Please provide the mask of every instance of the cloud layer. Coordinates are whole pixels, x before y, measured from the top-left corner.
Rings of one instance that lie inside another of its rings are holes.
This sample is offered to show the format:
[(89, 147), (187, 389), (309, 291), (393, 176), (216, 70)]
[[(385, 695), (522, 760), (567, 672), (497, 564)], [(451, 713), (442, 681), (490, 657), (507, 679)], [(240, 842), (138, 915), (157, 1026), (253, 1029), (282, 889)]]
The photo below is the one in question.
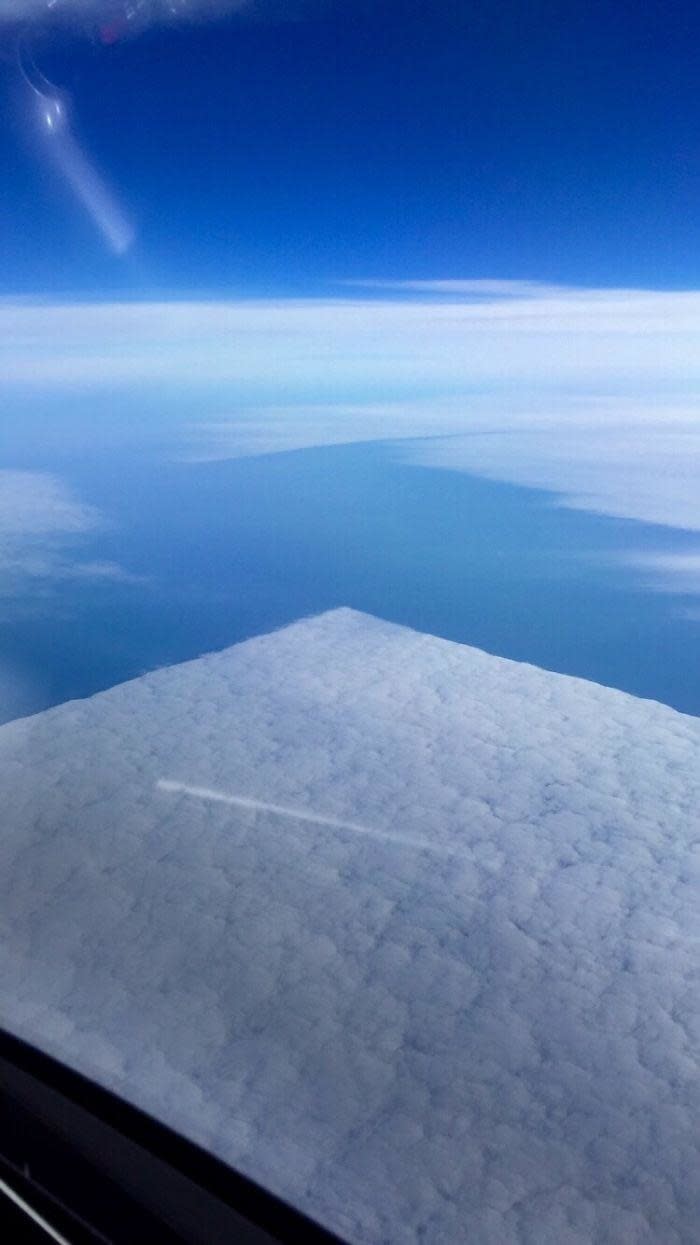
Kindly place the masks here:
[(99, 386), (117, 383), (170, 379), (191, 381), (193, 365), (213, 381), (260, 381), (272, 371), (281, 387), (319, 381), (405, 386), (402, 395), (418, 382), (438, 392), (472, 391), (476, 384), (511, 388), (511, 400), (525, 383), (551, 395), (563, 387), (580, 395), (619, 392), (649, 400), (648, 383), (661, 387), (660, 395), (700, 393), (700, 293), (670, 293), (627, 290), (556, 290), (531, 283), (507, 283), (507, 292), (493, 293), (493, 283), (471, 282), (467, 293), (417, 298), (410, 288), (404, 296), (190, 302), (62, 304), (7, 300), (0, 303), (3, 373), (8, 383)]
[(363, 440), (397, 440), (452, 436), (454, 440), (412, 447), (408, 459), (552, 490), (566, 504), (607, 514), (700, 532), (700, 293), (614, 289), (593, 290), (504, 281), (390, 283), (337, 298), (142, 303), (84, 303), (0, 302), (0, 359), (8, 400), (19, 409), (43, 393), (84, 398), (119, 391), (126, 412), (156, 394), (164, 412), (172, 404), (171, 443), (175, 456), (212, 459)]
[(425, 636), (347, 611), (338, 611), (0, 729), (0, 778), (11, 815), (0, 844), (0, 1012), (3, 1022), (53, 1049), (198, 1138), (356, 1241), (408, 1245), (468, 1239), (500, 1245), (650, 1242), (679, 1245), (695, 1238), (700, 1190), (697, 967), (700, 769), (700, 723), (652, 703)]
[(633, 411), (627, 423), (625, 404), (608, 401), (597, 412), (595, 402), (589, 405), (582, 423), (577, 421), (575, 410), (563, 408), (559, 418), (535, 417), (531, 427), (515, 427), (495, 432), (481, 432), (439, 441), (424, 442), (408, 450), (404, 458), (426, 465), (465, 470), (488, 477), (561, 493), (563, 503), (570, 507), (691, 530), (700, 530), (700, 412), (679, 408), (654, 411), (651, 421), (643, 408)]

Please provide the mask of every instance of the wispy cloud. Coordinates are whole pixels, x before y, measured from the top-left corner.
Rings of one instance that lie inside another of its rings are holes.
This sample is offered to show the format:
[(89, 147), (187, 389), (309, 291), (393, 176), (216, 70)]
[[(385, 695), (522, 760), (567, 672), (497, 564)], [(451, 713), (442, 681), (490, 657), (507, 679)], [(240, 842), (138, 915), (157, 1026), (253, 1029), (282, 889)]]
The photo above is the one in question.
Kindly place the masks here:
[(11, 547), (17, 540), (59, 532), (67, 536), (88, 531), (98, 524), (98, 515), (95, 509), (77, 501), (64, 484), (55, 476), (45, 473), (5, 469), (0, 471), (0, 559), (7, 561)]
[(80, 501), (59, 478), (48, 473), (16, 470), (0, 470), (0, 598), (41, 591), (44, 586), (68, 579), (88, 579), (129, 581), (135, 578), (114, 562), (84, 559), (81, 555), (81, 545), (88, 536), (103, 526), (104, 520), (95, 508)]
[[(700, 594), (700, 547), (687, 552), (641, 552), (628, 557), (628, 562), (637, 567), (651, 588), (657, 591), (668, 591), (690, 595)], [(696, 616), (692, 611), (684, 610), (684, 617)]]

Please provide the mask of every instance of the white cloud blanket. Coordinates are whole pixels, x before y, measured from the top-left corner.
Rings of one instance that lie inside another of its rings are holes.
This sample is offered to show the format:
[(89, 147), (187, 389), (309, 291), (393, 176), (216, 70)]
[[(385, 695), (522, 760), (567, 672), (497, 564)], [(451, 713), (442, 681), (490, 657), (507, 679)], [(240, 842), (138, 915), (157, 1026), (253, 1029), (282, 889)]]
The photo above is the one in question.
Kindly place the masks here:
[(698, 945), (700, 933), (700, 723), (664, 707), (340, 610), (0, 729), (0, 778), (2, 783), (0, 1009), (2, 1021), (103, 1079), (357, 1241), (490, 1243), (683, 1242), (697, 1241), (700, 1198)]

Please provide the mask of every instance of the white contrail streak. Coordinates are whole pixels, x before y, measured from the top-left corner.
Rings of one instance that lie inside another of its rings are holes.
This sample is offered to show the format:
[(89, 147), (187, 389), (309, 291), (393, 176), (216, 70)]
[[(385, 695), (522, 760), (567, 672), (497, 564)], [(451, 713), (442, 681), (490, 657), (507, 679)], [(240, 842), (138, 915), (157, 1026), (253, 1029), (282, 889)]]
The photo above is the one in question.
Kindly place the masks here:
[(219, 791), (214, 789), (189, 785), (178, 781), (161, 779), (156, 782), (157, 789), (165, 792), (183, 794), (197, 799), (229, 805), (255, 812), (262, 812), (285, 818), (354, 833), (394, 845), (444, 855), (453, 855), (457, 853), (424, 840), (412, 837), (389, 833), (352, 822), (322, 815), (316, 813)]

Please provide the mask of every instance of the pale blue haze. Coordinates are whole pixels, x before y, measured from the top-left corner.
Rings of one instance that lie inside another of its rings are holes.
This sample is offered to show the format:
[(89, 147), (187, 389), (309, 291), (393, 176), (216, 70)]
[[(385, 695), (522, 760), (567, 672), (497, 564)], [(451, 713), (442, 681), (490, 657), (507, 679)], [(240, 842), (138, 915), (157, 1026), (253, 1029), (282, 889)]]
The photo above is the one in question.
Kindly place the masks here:
[[(125, 451), (61, 459), (61, 472), (79, 497), (109, 517), (109, 525), (76, 541), (82, 559), (116, 562), (135, 578), (126, 582), (85, 578), (53, 582), (47, 599), (30, 583), (4, 612), (0, 632), (3, 653), (34, 689), (31, 709), (91, 693), (161, 665), (182, 661), (335, 606), (345, 605), (504, 656), (590, 679), (700, 715), (699, 621), (687, 616), (696, 597), (650, 591), (624, 557), (641, 546), (660, 552), (696, 547), (693, 535), (564, 509), (544, 492), (481, 480), (467, 474), (405, 465), (388, 444), (332, 447), (212, 463), (179, 463)], [(37, 466), (36, 451), (24, 459)]]

